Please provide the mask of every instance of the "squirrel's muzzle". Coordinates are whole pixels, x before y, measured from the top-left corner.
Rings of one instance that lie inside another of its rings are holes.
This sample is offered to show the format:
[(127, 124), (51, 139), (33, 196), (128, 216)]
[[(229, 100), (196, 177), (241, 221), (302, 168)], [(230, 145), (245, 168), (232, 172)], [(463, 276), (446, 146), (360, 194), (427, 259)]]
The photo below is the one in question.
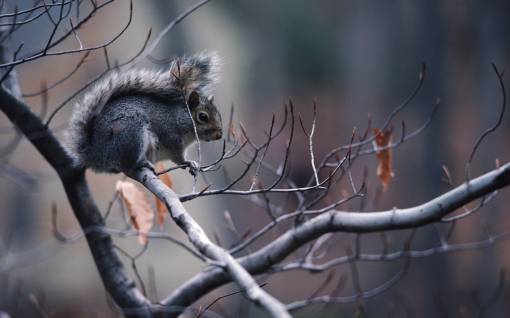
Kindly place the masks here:
[(212, 141), (221, 139), (223, 135), (222, 130), (221, 128), (210, 128), (201, 132), (201, 139), (207, 141)]

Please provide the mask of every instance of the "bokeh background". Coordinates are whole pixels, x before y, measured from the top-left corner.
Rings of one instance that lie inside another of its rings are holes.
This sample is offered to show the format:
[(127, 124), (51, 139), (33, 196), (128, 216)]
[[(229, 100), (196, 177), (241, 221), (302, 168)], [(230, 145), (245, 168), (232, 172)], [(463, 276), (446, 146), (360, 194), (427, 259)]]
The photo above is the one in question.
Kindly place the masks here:
[[(364, 168), (368, 173), (368, 192), (364, 209), (368, 211), (417, 205), (449, 189), (441, 167), (446, 164), (456, 184), (465, 180), (465, 163), (478, 136), (496, 122), (501, 105), (501, 92), (490, 62), (504, 70), (510, 63), (510, 2), (504, 0), (486, 1), (289, 1), (234, 1), (214, 0), (186, 19), (167, 35), (153, 54), (153, 58), (162, 59), (200, 51), (217, 51), (223, 60), (221, 81), (217, 86), (215, 98), (227, 122), (231, 104), (235, 107), (236, 122), (242, 122), (255, 139), (263, 137), (262, 127), (268, 127), (273, 113), (281, 120), (284, 103), (291, 97), (307, 126), (311, 124), (313, 101), (317, 100), (318, 112), (315, 150), (318, 158), (337, 145), (348, 143), (354, 126), (362, 132), (370, 115), (375, 127), (381, 125), (389, 112), (409, 95), (416, 84), (421, 63), (427, 63), (427, 74), (422, 91), (394, 121), (397, 136), (403, 120), (409, 132), (426, 121), (437, 98), (441, 99), (440, 111), (424, 133), (394, 151), (395, 176), (387, 192), (380, 196), (380, 185), (377, 179), (375, 157), (365, 158), (353, 168), (354, 177), (360, 184)], [(0, 310), (17, 317), (39, 317), (49, 313), (53, 317), (106, 317), (118, 315), (111, 308), (85, 241), (81, 238), (70, 244), (62, 244), (55, 239), (51, 222), (51, 204), (57, 204), (59, 229), (70, 235), (80, 232), (56, 174), (25, 139), (12, 153), (3, 154), (0, 182)], [(411, 260), (411, 268), (401, 282), (384, 294), (356, 305), (334, 305), (298, 312), (297, 317), (348, 317), (358, 315), (370, 317), (475, 317), (481, 312), (487, 317), (508, 317), (510, 313), (508, 285), (504, 280), (502, 292), (495, 295), (500, 283), (500, 272), (510, 265), (510, 242), (500, 241), (487, 248)], [(151, 288), (152, 298), (162, 297), (203, 268), (192, 256), (164, 241), (152, 240), (148, 251), (136, 262), (140, 274)], [(235, 242), (235, 237), (224, 228), (224, 211), (229, 210), (240, 232), (258, 229), (269, 221), (264, 211), (240, 199), (220, 196), (201, 199), (186, 205), (210, 235), (226, 246)], [(125, 61), (139, 50), (150, 27), (156, 33), (193, 3), (189, 1), (135, 1), (133, 21), (127, 32), (108, 50), (111, 60)], [(457, 223), (450, 242), (482, 241), (489, 235), (510, 231), (508, 218), (509, 190), (505, 189), (479, 213)], [(53, 83), (67, 74), (81, 58), (82, 54), (41, 58), (16, 68), (23, 93), (39, 91), (42, 80)], [(259, 278), (269, 284), (264, 288), (286, 302), (306, 298), (323, 282), (327, 273), (312, 275), (300, 271)], [(84, 44), (93, 45), (109, 39), (128, 21), (129, 1), (117, 1), (98, 13), (79, 33)], [(510, 115), (508, 111), (500, 128), (482, 143), (471, 168), (473, 176), (494, 168), (497, 159), (504, 164), (510, 157)], [(84, 67), (64, 83), (52, 90), (48, 97), (51, 110), (105, 68), (103, 51), (91, 52)], [(42, 17), (14, 32), (11, 43), (26, 43), (20, 55), (26, 54), (46, 44), (52, 25), (47, 17)], [(402, 266), (402, 262), (359, 263), (362, 288), (369, 289), (385, 281)], [(292, 167), (291, 178), (303, 185), (311, 175), (305, 136), (299, 130), (291, 158)], [(212, 310), (227, 317), (248, 316), (261, 318), (264, 314), (236, 295), (220, 302)], [(100, 207), (105, 210), (114, 193), (117, 176), (87, 173), (93, 192)], [(420, 228), (413, 242), (413, 248), (420, 249), (438, 245), (437, 228), (446, 233), (449, 226)], [(72, 101), (56, 116), (51, 125), (62, 139), (72, 108)], [(331, 255), (341, 255), (352, 242), (352, 235), (336, 234), (335, 241), (328, 249)], [(0, 114), (0, 147), (8, 146), (15, 134), (6, 118)], [(363, 251), (381, 252), (379, 234), (362, 236)], [(115, 238), (117, 245), (133, 255), (142, 250), (135, 238)], [(176, 190), (182, 193), (190, 190), (191, 180), (184, 171), (173, 175)], [(349, 266), (336, 268), (335, 281), (344, 275), (348, 280), (340, 295), (352, 294)], [(268, 161), (276, 165), (282, 157), (285, 136), (270, 151)], [(196, 303), (196, 307), (207, 305), (216, 297), (237, 289), (230, 284)], [(399, 249), (410, 231), (389, 234), (392, 249)], [(124, 222), (116, 205), (108, 222), (111, 227), (123, 228)], [(6, 10), (30, 8), (32, 1), (6, 1)], [(209, 159), (220, 151), (221, 143), (204, 145)], [(24, 99), (37, 112), (42, 108), (39, 96)], [(162, 229), (184, 240), (178, 229), (168, 221)], [(26, 171), (31, 178), (20, 178), (11, 171), (15, 168)], [(255, 244), (254, 249), (273, 239), (276, 232)], [(353, 200), (345, 209), (358, 210), (360, 203)], [(235, 174), (242, 166), (232, 163), (228, 171)], [(76, 47), (72, 39), (62, 44), (61, 48)], [(126, 268), (132, 273), (130, 260), (124, 257)], [(146, 67), (163, 67), (146, 61)], [(90, 9), (90, 3), (83, 3), (83, 10)]]

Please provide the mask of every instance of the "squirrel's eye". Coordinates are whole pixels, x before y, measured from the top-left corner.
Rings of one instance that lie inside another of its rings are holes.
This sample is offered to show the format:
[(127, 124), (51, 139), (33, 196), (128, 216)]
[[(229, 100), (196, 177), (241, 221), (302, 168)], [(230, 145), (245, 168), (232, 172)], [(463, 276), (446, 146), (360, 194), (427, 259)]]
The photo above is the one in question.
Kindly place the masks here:
[(202, 123), (204, 123), (208, 122), (209, 117), (208, 114), (204, 112), (200, 112), (198, 115), (198, 121)]

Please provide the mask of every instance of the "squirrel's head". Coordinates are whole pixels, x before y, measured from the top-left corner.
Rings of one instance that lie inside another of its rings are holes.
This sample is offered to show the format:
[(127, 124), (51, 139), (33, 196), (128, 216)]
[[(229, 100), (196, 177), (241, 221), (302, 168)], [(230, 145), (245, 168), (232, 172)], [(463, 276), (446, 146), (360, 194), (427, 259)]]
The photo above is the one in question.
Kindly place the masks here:
[(217, 140), (222, 138), (222, 121), (221, 116), (217, 108), (213, 102), (213, 95), (206, 98), (201, 97), (196, 91), (192, 91), (188, 96), (187, 103), (191, 111), (191, 113), (197, 129), (198, 136), (201, 140), (208, 141)]

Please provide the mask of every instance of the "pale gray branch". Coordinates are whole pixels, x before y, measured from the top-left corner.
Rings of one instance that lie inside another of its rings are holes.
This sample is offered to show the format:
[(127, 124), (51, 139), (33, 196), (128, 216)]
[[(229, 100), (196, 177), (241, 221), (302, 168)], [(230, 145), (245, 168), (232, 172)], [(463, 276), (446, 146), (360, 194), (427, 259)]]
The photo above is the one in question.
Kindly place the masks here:
[[(510, 162), (501, 167), (489, 172), (419, 206), (403, 209), (396, 208), (388, 211), (370, 212), (360, 212), (330, 211), (315, 217), (288, 231), (261, 249), (247, 256), (238, 259), (239, 263), (251, 274), (263, 273), (273, 265), (279, 262), (298, 248), (326, 233), (333, 232), (344, 232), (363, 233), (413, 228), (440, 221), (443, 217), (475, 199), (480, 198), (506, 186), (510, 185)], [(183, 306), (188, 306), (212, 290), (230, 281), (229, 277), (221, 270), (215, 269), (205, 272), (201, 272), (182, 285), (162, 301), (162, 305)]]
[(187, 235), (189, 240), (195, 247), (202, 254), (221, 265), (221, 272), (226, 271), (231, 279), (239, 285), (248, 299), (262, 307), (274, 317), (282, 318), (291, 317), (283, 304), (275, 298), (263, 290), (254, 279), (238, 262), (235, 258), (222, 248), (212, 243), (201, 227), (191, 216), (186, 210), (179, 199), (178, 195), (164, 184), (153, 171), (145, 167), (127, 174), (132, 178), (140, 182), (155, 195), (165, 203), (172, 218), (176, 223)]

